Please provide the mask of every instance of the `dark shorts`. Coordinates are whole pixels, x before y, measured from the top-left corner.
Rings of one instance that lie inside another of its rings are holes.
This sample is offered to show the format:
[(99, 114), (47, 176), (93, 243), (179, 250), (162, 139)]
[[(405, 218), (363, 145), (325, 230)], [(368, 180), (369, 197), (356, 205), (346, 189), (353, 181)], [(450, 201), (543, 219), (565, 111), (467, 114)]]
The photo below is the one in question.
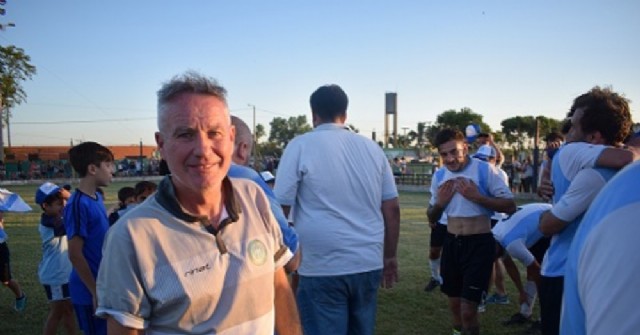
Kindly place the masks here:
[(549, 277), (541, 276), (541, 283), (539, 293), (541, 324), (542, 335), (559, 335), (562, 300), (564, 284), (564, 277)]
[(10, 261), (10, 252), (6, 242), (2, 242), (4, 243), (0, 243), (0, 282), (5, 283), (9, 282), (12, 278), (11, 274)]
[(443, 224), (439, 223), (437, 223), (435, 227), (431, 229), (430, 242), (430, 247), (442, 247), (444, 243), (446, 235), (447, 235), (447, 226)]
[(532, 246), (528, 249), (533, 255), (538, 263), (538, 264), (542, 264), (543, 259), (546, 252), (550, 244), (551, 237), (543, 237), (537, 242)]
[(450, 297), (459, 297), (472, 302), (480, 303), (483, 295), (487, 291), (493, 267), (494, 258), (496, 249), (494, 237), (491, 233), (463, 236), (458, 236), (447, 233), (443, 249), (441, 267), (443, 282), (441, 289), (443, 293)]

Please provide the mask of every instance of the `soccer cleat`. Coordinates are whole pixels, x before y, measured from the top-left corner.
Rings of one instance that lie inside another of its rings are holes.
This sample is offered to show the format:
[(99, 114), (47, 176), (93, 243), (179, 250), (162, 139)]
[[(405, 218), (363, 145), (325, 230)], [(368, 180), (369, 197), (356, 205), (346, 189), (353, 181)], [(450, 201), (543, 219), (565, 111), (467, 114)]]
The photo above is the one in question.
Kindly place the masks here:
[(517, 313), (512, 315), (509, 319), (502, 322), (502, 324), (506, 326), (515, 325), (520, 325), (528, 323), (530, 320), (530, 318), (526, 317), (520, 313)]
[(425, 287), (424, 290), (426, 292), (430, 292), (432, 291), (439, 286), (440, 286), (440, 282), (434, 278), (431, 278), (431, 279)]
[(16, 299), (15, 303), (14, 308), (16, 311), (21, 312), (25, 310), (27, 301), (27, 297), (25, 293), (23, 291), (22, 297)]
[(486, 299), (486, 303), (489, 304), (499, 304), (504, 305), (509, 304), (509, 299), (507, 295), (500, 295), (496, 293), (494, 293)]

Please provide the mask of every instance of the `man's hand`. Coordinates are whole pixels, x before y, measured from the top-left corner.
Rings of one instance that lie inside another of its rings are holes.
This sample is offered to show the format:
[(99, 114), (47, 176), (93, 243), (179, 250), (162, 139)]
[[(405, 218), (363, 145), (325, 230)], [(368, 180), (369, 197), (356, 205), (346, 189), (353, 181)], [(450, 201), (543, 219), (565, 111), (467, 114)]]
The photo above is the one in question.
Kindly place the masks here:
[(479, 191), (477, 186), (472, 180), (465, 178), (456, 178), (456, 190), (465, 198), (471, 201), (476, 202), (482, 196)]
[(550, 201), (552, 198), (555, 192), (553, 184), (550, 179), (543, 178), (540, 183), (538, 187), (537, 192), (540, 197), (546, 201)]
[(385, 257), (383, 263), (383, 276), (381, 286), (386, 289), (389, 289), (393, 287), (395, 283), (399, 282), (398, 272), (398, 268), (397, 257)]
[(437, 193), (437, 205), (441, 207), (441, 208), (445, 208), (451, 200), (456, 191), (456, 180), (451, 179), (445, 182), (438, 188)]

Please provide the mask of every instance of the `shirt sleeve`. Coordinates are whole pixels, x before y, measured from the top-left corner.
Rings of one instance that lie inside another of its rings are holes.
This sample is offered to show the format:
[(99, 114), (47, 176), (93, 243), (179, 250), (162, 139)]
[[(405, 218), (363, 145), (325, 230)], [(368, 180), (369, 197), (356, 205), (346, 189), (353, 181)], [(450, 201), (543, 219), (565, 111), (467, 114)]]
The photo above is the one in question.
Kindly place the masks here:
[(151, 312), (151, 305), (146, 296), (142, 284), (140, 270), (137, 264), (135, 252), (133, 246), (133, 240), (124, 224), (112, 227), (108, 232), (103, 250), (103, 256), (97, 278), (97, 285), (98, 307), (95, 315), (102, 317), (112, 316), (118, 323), (124, 326), (136, 329), (145, 329), (148, 323), (144, 318), (148, 318)]
[(592, 169), (586, 169), (580, 171), (572, 181), (567, 191), (553, 207), (550, 212), (562, 221), (569, 222), (575, 220), (578, 216), (586, 211), (593, 200), (599, 192), (604, 186), (606, 182), (598, 172)]
[(297, 193), (298, 185), (302, 178), (302, 173), (299, 168), (300, 162), (300, 148), (297, 144), (296, 140), (290, 142), (284, 152), (279, 164), (276, 177), (277, 181), (275, 184), (274, 192), (277, 200), (281, 205), (290, 206), (294, 206)]
[(512, 199), (513, 195), (510, 190), (509, 187), (502, 176), (497, 168), (493, 166), (489, 166), (488, 187), (491, 195), (497, 198), (501, 198)]
[(431, 195), (429, 203), (430, 206), (432, 206), (436, 203), (437, 197), (438, 184), (439, 184), (438, 176), (439, 174), (437, 169), (436, 172), (432, 174), (432, 177), (430, 185), (430, 191)]
[(73, 237), (78, 236), (86, 240), (88, 234), (89, 216), (87, 212), (87, 206), (84, 206), (80, 195), (74, 197), (73, 201), (64, 207), (64, 225), (68, 239), (72, 239)]

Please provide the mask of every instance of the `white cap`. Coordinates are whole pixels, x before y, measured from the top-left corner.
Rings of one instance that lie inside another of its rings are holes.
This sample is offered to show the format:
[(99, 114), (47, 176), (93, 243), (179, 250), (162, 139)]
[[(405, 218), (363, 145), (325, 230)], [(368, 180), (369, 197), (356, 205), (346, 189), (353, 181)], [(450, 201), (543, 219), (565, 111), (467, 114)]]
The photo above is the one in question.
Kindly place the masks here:
[(275, 176), (269, 171), (268, 170), (260, 172), (260, 174), (264, 181), (268, 183), (268, 182), (272, 182), (275, 180)]
[(484, 158), (495, 157), (496, 155), (495, 150), (492, 146), (488, 145), (481, 145), (475, 155), (472, 157), (480, 158)]

